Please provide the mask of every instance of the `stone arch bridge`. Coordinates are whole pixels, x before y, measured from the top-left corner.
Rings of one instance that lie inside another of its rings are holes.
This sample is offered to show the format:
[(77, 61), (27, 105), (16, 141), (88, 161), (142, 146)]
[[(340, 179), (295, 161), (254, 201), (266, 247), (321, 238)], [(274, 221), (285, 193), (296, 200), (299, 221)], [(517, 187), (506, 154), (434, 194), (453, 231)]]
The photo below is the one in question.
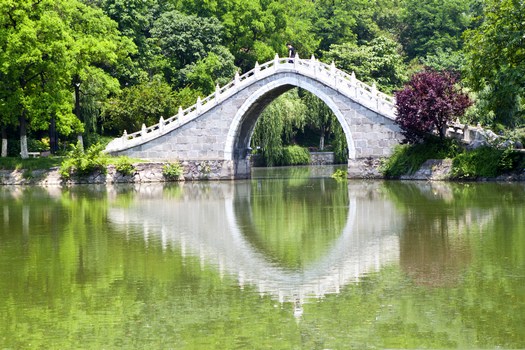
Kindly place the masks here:
[(125, 155), (137, 158), (162, 161), (179, 160), (183, 165), (192, 163), (200, 165), (209, 178), (224, 179), (250, 177), (249, 144), (257, 120), (266, 106), (284, 92), (295, 87), (299, 87), (309, 91), (321, 99), (332, 110), (344, 131), (349, 149), (348, 160), (349, 174), (366, 174), (366, 160), (376, 159), (390, 155), (393, 148), (403, 138), (395, 122), (394, 101), (392, 97), (377, 91), (376, 87), (367, 85), (332, 65), (327, 65), (315, 59), (281, 58), (276, 55), (274, 59), (261, 65), (257, 64), (254, 69), (240, 76), (236, 75), (233, 81), (223, 87), (217, 86), (214, 93), (186, 109), (179, 108), (178, 114), (149, 127), (143, 125), (142, 130), (115, 139), (107, 145), (106, 152), (113, 155)]

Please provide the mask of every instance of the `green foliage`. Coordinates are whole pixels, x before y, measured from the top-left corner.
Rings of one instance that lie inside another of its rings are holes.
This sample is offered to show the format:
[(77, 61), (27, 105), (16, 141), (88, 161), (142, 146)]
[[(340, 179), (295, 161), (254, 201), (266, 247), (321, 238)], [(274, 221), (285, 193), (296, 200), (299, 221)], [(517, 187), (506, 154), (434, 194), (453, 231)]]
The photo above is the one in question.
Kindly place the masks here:
[(125, 130), (130, 131), (141, 130), (142, 124), (149, 125), (158, 123), (161, 116), (165, 119), (174, 115), (178, 107), (175, 97), (170, 86), (159, 77), (155, 77), (152, 81), (146, 82), (123, 89), (120, 94), (108, 100), (104, 106), (103, 115), (105, 119), (104, 124), (108, 130), (117, 131), (121, 131)]
[(424, 162), (429, 159), (440, 159), (451, 158), (453, 162), (451, 173), (451, 178), (467, 180), (474, 180), (478, 178), (492, 178), (502, 174), (517, 171), (522, 171), (525, 166), (525, 155), (510, 148), (481, 147), (474, 150), (466, 150), (454, 140), (446, 140), (442, 143), (437, 139), (431, 139), (424, 143), (409, 145), (401, 145), (396, 147), (392, 156), (385, 160), (381, 166), (381, 172), (387, 178), (398, 178), (403, 175), (408, 175), (412, 174), (419, 169)]
[[(410, 69), (418, 69), (423, 65), (438, 69), (464, 71), (478, 96), (478, 103), (469, 116), (470, 121), (515, 127), (525, 123), (522, 77), (525, 73), (523, 54), (524, 13), (521, 2), (513, 0), (423, 0), (353, 0), (341, 1), (317, 0), (177, 0), (171, 1), (149, 0), (21, 0), (0, 1), (0, 126), (31, 136), (34, 131), (47, 130), (56, 123), (56, 130), (63, 138), (82, 132), (87, 145), (97, 141), (99, 134), (121, 135), (124, 129), (131, 132), (175, 114), (178, 106), (188, 107), (201, 97), (213, 92), (216, 84), (223, 85), (231, 79), (236, 70), (245, 71), (252, 69), (256, 61), (261, 63), (286, 52), (285, 42), (292, 41), (302, 59), (314, 53), (325, 62), (334, 60), (339, 67), (356, 73), (359, 79), (376, 84), (379, 90), (389, 93), (397, 90), (406, 79), (407, 69), (406, 62), (411, 60)], [(307, 125), (322, 135), (324, 127), (340, 162), (348, 157), (341, 133), (322, 116), (305, 123), (304, 117), (287, 113), (298, 124), (272, 121), (262, 137), (258, 142), (269, 159), (279, 157), (279, 149), (290, 142)], [(307, 101), (299, 102), (290, 100), (296, 107), (315, 112)], [(466, 51), (462, 53), (462, 33), (467, 26), (471, 28), (464, 37), (467, 41)], [(286, 138), (283, 142), (276, 141), (279, 136)]]
[(216, 85), (223, 86), (230, 82), (233, 78), (237, 69), (234, 64), (234, 57), (225, 47), (216, 47), (213, 51), (208, 53), (206, 57), (195, 62), (187, 65), (178, 72), (179, 80), (179, 85), (184, 86), (192, 86), (205, 96), (210, 94), (215, 91)]
[(162, 171), (163, 176), (168, 180), (175, 181), (173, 180), (178, 180), (183, 173), (183, 166), (177, 161), (169, 163), (168, 163), (163, 166)]
[(280, 165), (284, 166), (289, 165), (306, 165), (310, 163), (310, 155), (307, 149), (296, 145), (291, 145), (293, 146), (288, 146), (283, 148), (281, 157), (276, 165)]
[(466, 1), (462, 0), (407, 0), (404, 5), (401, 19), (403, 26), (400, 35), (400, 40), (410, 60), (417, 57), (426, 57), (427, 55), (437, 53), (439, 49), (449, 48), (453, 51), (457, 51), (461, 49), (462, 45), (461, 35), (470, 23), (470, 17), (468, 17), (470, 0)]
[(337, 169), (331, 176), (333, 178), (339, 181), (346, 180), (348, 179), (348, 171), (346, 170), (341, 169)]
[(403, 82), (407, 80), (406, 71), (407, 69), (400, 54), (401, 50), (400, 45), (393, 40), (382, 36), (372, 40), (363, 46), (348, 42), (338, 45), (335, 44), (331, 46), (329, 51), (324, 54), (325, 60), (335, 62), (336, 66), (350, 73), (354, 72), (357, 78), (370, 84), (375, 83), (380, 91), (389, 93), (402, 86)]
[(130, 176), (134, 174), (135, 170), (135, 168), (130, 158), (126, 156), (121, 156), (116, 159), (114, 163), (115, 167), (116, 170), (122, 174), (126, 176)]
[[(130, 41), (121, 37), (114, 22), (104, 15), (101, 10), (76, 0), (66, 1), (57, 1), (45, 0), (36, 2), (23, 0), (18, 2), (6, 1), (0, 2), (0, 72), (2, 83), (0, 90), (0, 125), (13, 125), (18, 118), (21, 128), (21, 137), (26, 137), (26, 126), (33, 130), (47, 130), (51, 123), (60, 134), (67, 136), (73, 133), (82, 132), (84, 128), (79, 118), (84, 118), (87, 114), (81, 114), (81, 105), (80, 96), (84, 88), (84, 82), (88, 80), (97, 81), (91, 85), (90, 93), (96, 90), (97, 99), (101, 100), (111, 92), (118, 90), (118, 81), (107, 72), (133, 49)], [(28, 153), (24, 144), (22, 151), (24, 156)], [(76, 100), (72, 98), (73, 91)]]
[(262, 113), (256, 124), (254, 132), (251, 141), (253, 149), (259, 149), (267, 165), (269, 166), (278, 165), (283, 156), (283, 143), (291, 143), (297, 131), (303, 128), (305, 121), (305, 107), (298, 95), (297, 88), (282, 95), (272, 102)]
[(442, 141), (433, 138), (424, 143), (410, 145), (406, 144), (397, 146), (391, 156), (382, 163), (380, 170), (383, 175), (387, 178), (398, 178), (403, 175), (408, 174), (412, 174), (419, 169), (424, 162), (429, 159), (439, 159), (452, 158), (459, 152), (460, 147), (456, 141), (446, 139)]
[(108, 163), (108, 157), (102, 152), (105, 147), (99, 144), (91, 145), (85, 152), (80, 145), (72, 145), (71, 150), (63, 161), (59, 170), (62, 177), (67, 180), (73, 176), (86, 176), (98, 171), (105, 173), (107, 171), (106, 166)]
[(522, 2), (513, 0), (485, 0), (483, 4), (483, 13), (479, 27), (470, 30), (465, 33), (467, 63), (466, 68), (471, 86), (477, 91), (485, 91), (484, 97), (486, 101), (483, 113), (494, 112), (494, 122), (503, 124), (509, 127), (517, 127), (525, 122), (523, 102), (525, 91), (523, 84), (523, 78), (525, 74), (525, 53), (523, 49), (523, 34), (525, 30), (525, 13)]
[(19, 157), (0, 157), (0, 170), (6, 170), (25, 169), (30, 170), (49, 169), (60, 165), (62, 161), (62, 158), (56, 157), (48, 157), (32, 158), (22, 159)]
[(334, 159), (335, 163), (340, 164), (345, 163), (345, 165), (348, 161), (349, 152), (348, 147), (346, 136), (340, 124), (334, 127), (333, 132), (332, 149), (334, 153)]
[(523, 170), (523, 165), (524, 155), (520, 153), (516, 152), (511, 149), (500, 149), (486, 146), (470, 151), (466, 151), (456, 156), (453, 161), (452, 176), (457, 179), (475, 180), (480, 177), (485, 178), (492, 178), (507, 172), (514, 170)]

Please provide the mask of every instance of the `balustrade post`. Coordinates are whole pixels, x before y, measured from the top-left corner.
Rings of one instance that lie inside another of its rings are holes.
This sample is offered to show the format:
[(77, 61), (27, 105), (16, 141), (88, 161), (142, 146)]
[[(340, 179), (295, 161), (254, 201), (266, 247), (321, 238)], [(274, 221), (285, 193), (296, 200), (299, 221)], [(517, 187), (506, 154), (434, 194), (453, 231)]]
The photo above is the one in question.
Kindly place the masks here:
[(470, 132), (468, 124), (465, 124), (463, 128), (463, 141), (470, 143), (471, 141)]
[(330, 74), (334, 79), (333, 81), (334, 87), (337, 87), (337, 81), (336, 70), (335, 63), (333, 60), (330, 66)]
[(146, 136), (147, 132), (147, 129), (145, 124), (143, 122), (141, 130), (141, 136), (144, 136), (142, 137)]
[(164, 120), (162, 116), (161, 116), (159, 120), (159, 129), (161, 132), (164, 128)]
[(240, 72), (236, 71), (234, 79), (234, 85), (239, 85), (240, 81), (240, 78), (239, 73)]
[(196, 113), (199, 114), (201, 110), (202, 103), (201, 98), (202, 97), (198, 96), (196, 104)]
[(350, 84), (353, 89), (354, 93), (354, 97), (357, 97), (358, 93), (357, 92), (357, 81), (356, 76), (354, 71), (353, 70), (350, 76)]
[(219, 103), (220, 101), (220, 88), (219, 84), (216, 84), (215, 91), (215, 97), (216, 103)]
[(181, 119), (183, 116), (183, 111), (182, 106), (179, 106), (178, 115), (178, 119)]
[(296, 54), (293, 61), (294, 65), (294, 69), (296, 69), (297, 70), (300, 63), (300, 58), (298, 53), (296, 53)]
[(310, 59), (311, 63), (311, 69), (313, 72), (313, 74), (316, 78), (317, 76), (317, 63), (314, 55), (313, 53)]
[(276, 54), (274, 58), (274, 70), (277, 71), (279, 63), (279, 56), (276, 52)]
[(124, 130), (122, 137), (123, 140), (127, 140), (128, 138), (128, 134), (126, 130)]
[(258, 78), (260, 70), (260, 66), (258, 62), (259, 61), (256, 61), (254, 69), (254, 74), (255, 78)]
[(379, 110), (379, 101), (377, 88), (375, 83), (373, 83), (371, 89), (372, 99), (372, 103), (375, 99), (375, 102), (377, 110)]

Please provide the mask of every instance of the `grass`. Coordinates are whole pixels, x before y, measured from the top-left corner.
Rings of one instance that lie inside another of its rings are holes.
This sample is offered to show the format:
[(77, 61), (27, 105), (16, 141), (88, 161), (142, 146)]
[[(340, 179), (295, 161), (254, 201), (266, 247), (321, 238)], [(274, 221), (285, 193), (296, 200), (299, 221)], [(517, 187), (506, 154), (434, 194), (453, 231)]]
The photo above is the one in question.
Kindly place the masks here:
[(517, 152), (511, 149), (501, 149), (487, 146), (478, 148), (474, 150), (466, 150), (453, 140), (445, 140), (441, 143), (438, 139), (434, 139), (422, 144), (410, 145), (401, 145), (397, 147), (391, 157), (382, 164), (381, 171), (386, 178), (398, 178), (403, 175), (410, 175), (419, 169), (426, 160), (431, 159), (442, 159), (449, 158), (453, 160), (451, 175), (451, 179), (471, 180), (475, 180), (479, 178), (493, 178), (506, 173), (510, 173), (516, 171), (523, 171), (525, 164), (525, 154)]
[[(50, 157), (45, 157), (22, 159), (19, 157), (0, 157), (0, 170), (29, 170), (29, 171), (45, 169), (49, 169), (53, 167), (59, 167), (65, 158), (66, 157), (60, 156), (52, 156)], [(119, 161), (119, 157), (110, 157), (108, 164), (116, 165)], [(149, 161), (140, 159), (134, 158), (129, 158), (131, 163), (145, 163)]]
[(397, 178), (403, 175), (408, 175), (412, 174), (419, 169), (426, 160), (431, 159), (438, 159), (453, 158), (460, 152), (461, 148), (457, 142), (449, 139), (442, 141), (437, 138), (433, 138), (422, 144), (408, 145), (401, 145), (396, 147), (391, 157), (386, 160), (381, 167), (381, 171), (386, 178)]
[(22, 159), (19, 157), (0, 157), (0, 170), (28, 170), (30, 171), (42, 169), (47, 169), (60, 166), (64, 158), (62, 157), (46, 157), (34, 158)]
[(481, 147), (475, 150), (467, 152), (463, 152), (453, 159), (452, 178), (459, 179), (473, 180), (480, 177), (485, 178), (489, 178), (496, 177), (505, 173), (522, 170), (525, 166), (525, 155), (508, 149), (500, 149), (488, 147)]

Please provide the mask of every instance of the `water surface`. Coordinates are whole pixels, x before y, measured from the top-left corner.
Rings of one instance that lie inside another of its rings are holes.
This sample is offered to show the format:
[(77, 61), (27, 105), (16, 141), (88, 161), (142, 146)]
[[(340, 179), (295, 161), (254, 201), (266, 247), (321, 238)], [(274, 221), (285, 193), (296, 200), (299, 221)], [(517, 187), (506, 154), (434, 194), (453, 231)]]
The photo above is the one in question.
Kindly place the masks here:
[(111, 186), (79, 186), (68, 188), (0, 187), (0, 349), (211, 349), (486, 348), (525, 348), (525, 184), (470, 183), (466, 184), (411, 182), (357, 181), (339, 182), (330, 178), (331, 168), (283, 168), (255, 171), (251, 181)]

